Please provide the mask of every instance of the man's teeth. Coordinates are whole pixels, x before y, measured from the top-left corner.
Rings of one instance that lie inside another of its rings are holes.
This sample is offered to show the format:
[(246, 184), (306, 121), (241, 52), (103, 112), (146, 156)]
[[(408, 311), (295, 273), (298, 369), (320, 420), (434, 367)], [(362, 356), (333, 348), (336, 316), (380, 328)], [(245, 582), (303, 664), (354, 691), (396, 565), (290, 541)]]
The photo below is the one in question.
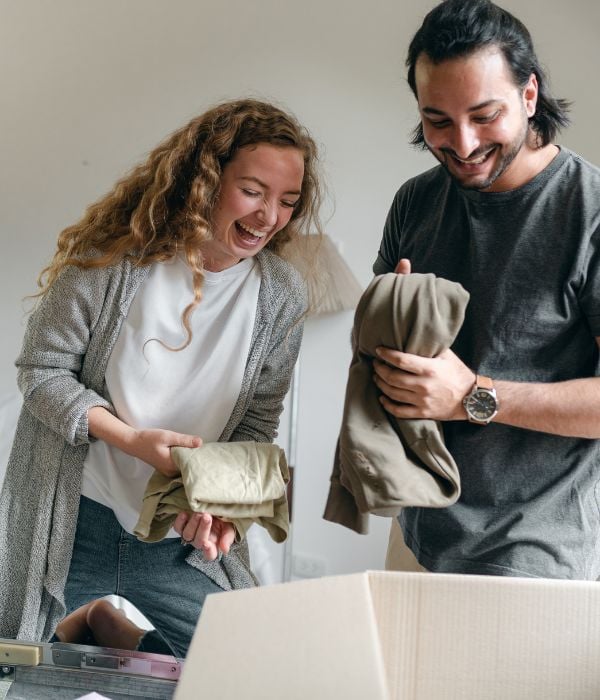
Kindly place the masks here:
[(480, 164), (484, 162), (491, 152), (491, 150), (476, 159), (463, 160), (457, 156), (454, 156), (456, 160), (457, 160), (461, 163), (469, 165), (476, 165)]
[(266, 232), (262, 231), (262, 232), (242, 223), (243, 222), (237, 222), (240, 227), (247, 232), (254, 236), (259, 238), (263, 238), (266, 236)]

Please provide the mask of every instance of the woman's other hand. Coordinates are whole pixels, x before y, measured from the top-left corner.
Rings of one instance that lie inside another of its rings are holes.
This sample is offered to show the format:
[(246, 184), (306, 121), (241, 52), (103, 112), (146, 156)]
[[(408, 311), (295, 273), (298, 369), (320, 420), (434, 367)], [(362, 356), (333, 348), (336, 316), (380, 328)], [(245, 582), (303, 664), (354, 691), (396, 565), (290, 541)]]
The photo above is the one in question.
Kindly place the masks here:
[(174, 522), (174, 528), (186, 543), (192, 544), (197, 549), (202, 550), (205, 560), (214, 561), (220, 553), (227, 554), (235, 539), (235, 529), (232, 523), (224, 521), (219, 518), (208, 513), (196, 513), (181, 511)]

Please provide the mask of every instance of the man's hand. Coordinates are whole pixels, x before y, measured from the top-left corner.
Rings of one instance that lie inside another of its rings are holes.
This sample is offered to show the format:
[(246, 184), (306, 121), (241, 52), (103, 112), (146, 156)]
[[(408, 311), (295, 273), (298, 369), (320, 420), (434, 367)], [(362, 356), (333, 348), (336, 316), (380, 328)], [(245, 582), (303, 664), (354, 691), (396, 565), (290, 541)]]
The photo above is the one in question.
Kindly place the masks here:
[(377, 352), (379, 359), (374, 360), (374, 381), (382, 393), (380, 400), (386, 411), (397, 418), (408, 419), (460, 420), (467, 418), (462, 401), (475, 382), (475, 375), (449, 348), (434, 358), (427, 358), (379, 346)]
[(182, 511), (177, 517), (174, 523), (174, 528), (186, 542), (201, 550), (205, 559), (211, 561), (215, 560), (220, 553), (227, 554), (235, 539), (235, 529), (232, 523), (226, 522), (208, 513), (195, 513)]
[(406, 258), (402, 258), (398, 263), (394, 271), (395, 273), (400, 274), (411, 274), (411, 265), (410, 260)]
[[(452, 351), (448, 349), (435, 358), (425, 358), (383, 347), (379, 347), (377, 351), (380, 360), (374, 360), (374, 381), (382, 393), (380, 400), (386, 411), (398, 418), (424, 418), (440, 420), (467, 419), (462, 400), (472, 387), (476, 376)], [(393, 272), (400, 274), (411, 274), (410, 259), (401, 258)]]

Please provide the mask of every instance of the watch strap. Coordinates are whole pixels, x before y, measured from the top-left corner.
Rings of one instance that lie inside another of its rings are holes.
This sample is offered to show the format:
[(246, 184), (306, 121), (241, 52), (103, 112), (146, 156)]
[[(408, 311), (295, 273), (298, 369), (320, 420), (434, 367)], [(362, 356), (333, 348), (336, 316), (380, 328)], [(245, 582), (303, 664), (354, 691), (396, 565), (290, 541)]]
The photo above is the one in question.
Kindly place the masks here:
[(493, 381), (491, 378), (481, 375), (477, 374), (475, 382), (475, 388), (481, 388), (486, 389), (492, 391), (494, 388)]

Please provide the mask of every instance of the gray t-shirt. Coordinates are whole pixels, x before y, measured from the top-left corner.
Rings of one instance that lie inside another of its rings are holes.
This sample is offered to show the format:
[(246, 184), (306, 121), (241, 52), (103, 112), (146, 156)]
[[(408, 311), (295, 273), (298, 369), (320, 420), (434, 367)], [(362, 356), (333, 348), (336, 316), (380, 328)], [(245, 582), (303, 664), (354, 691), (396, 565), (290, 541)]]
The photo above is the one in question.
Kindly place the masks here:
[[(430, 273), (461, 283), (471, 295), (465, 321), (452, 350), (474, 371), (502, 380), (550, 382), (600, 375), (599, 351), (594, 338), (600, 336), (600, 170), (563, 147), (548, 167), (523, 187), (508, 192), (492, 193), (464, 190), (439, 166), (410, 180), (397, 193), (388, 216), (379, 255), (373, 268), (376, 275), (391, 271), (402, 256), (411, 259), (413, 272)], [(444, 509), (407, 508), (400, 517), (407, 543), (423, 566), (434, 571), (587, 579), (600, 577), (600, 440), (568, 438), (493, 423), (484, 427), (462, 421), (444, 422), (445, 441), (460, 468), (463, 494), (454, 506)]]

